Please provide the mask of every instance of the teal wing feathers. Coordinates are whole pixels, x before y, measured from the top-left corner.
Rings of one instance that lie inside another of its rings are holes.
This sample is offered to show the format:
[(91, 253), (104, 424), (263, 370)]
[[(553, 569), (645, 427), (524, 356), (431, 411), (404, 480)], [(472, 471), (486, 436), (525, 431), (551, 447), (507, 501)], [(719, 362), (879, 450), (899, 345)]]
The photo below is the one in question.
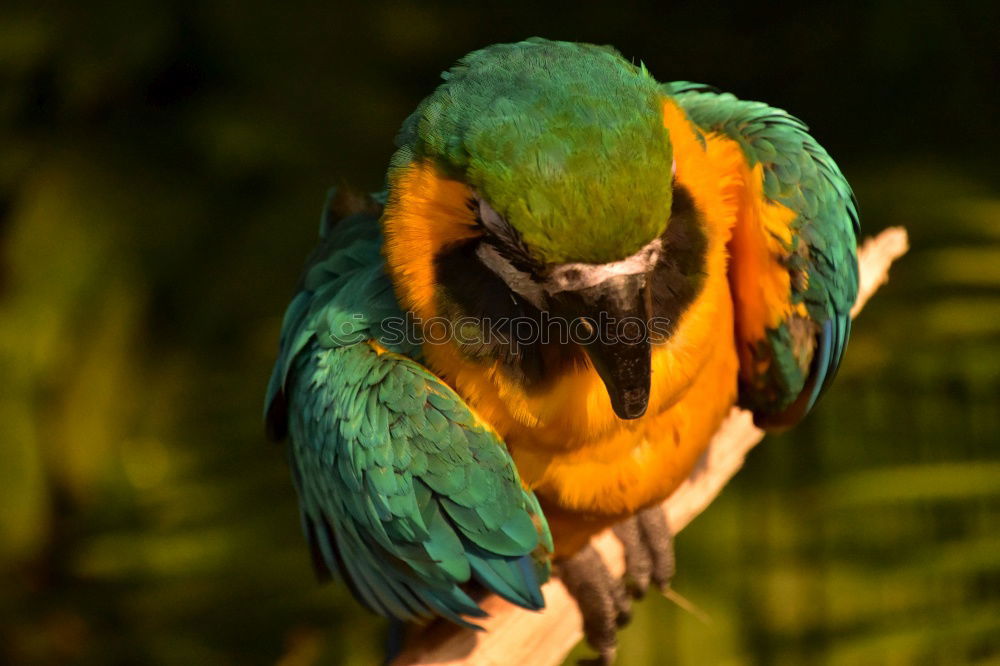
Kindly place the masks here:
[[(791, 226), (792, 243), (773, 259), (790, 273), (791, 303), (804, 305), (808, 316), (789, 318), (767, 331), (764, 340), (741, 340), (753, 361), (741, 366), (740, 399), (743, 406), (753, 410), (758, 424), (770, 426), (788, 425), (802, 418), (833, 379), (847, 344), (851, 325), (850, 310), (857, 296), (858, 272), (856, 255), (857, 237), (860, 232), (857, 203), (849, 185), (831, 156), (808, 133), (808, 126), (790, 114), (758, 102), (744, 101), (700, 84), (677, 82), (663, 86), (703, 132), (718, 133), (739, 143), (750, 167), (762, 164), (764, 197), (787, 207), (797, 214)], [(736, 313), (739, 318), (741, 303), (736, 302)]]
[(476, 617), (483, 613), (462, 587), (474, 580), (521, 607), (537, 609), (543, 606), (540, 586), (548, 576), (547, 554), (553, 547), (542, 513), (533, 494), (523, 488), (507, 450), (494, 431), (480, 421), (455, 392), (413, 358), (417, 353), (390, 322), (403, 320), (383, 267), (377, 218), (357, 214), (334, 225), (324, 224), (325, 239), (305, 274), (301, 290), (287, 310), (278, 358), (268, 392), (266, 411), (272, 432), (291, 435), (290, 460), (300, 501), (303, 526), (319, 570), (340, 575), (364, 605), (385, 616), (414, 621), (439, 615), (464, 624), (461, 615)]

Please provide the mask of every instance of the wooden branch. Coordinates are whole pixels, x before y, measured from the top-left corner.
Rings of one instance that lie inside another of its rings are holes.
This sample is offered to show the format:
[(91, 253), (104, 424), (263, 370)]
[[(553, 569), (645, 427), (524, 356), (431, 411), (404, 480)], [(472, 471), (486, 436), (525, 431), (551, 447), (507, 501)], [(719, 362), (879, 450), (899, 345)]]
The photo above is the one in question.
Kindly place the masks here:
[[(543, 587), (547, 608), (540, 612), (525, 611), (495, 596), (487, 597), (480, 605), (491, 617), (477, 621), (486, 631), (478, 632), (439, 622), (413, 638), (392, 666), (452, 665), (500, 666), (510, 664), (549, 666), (560, 664), (573, 647), (583, 638), (581, 616), (575, 602), (559, 580), (555, 578)], [(755, 427), (749, 412), (734, 408), (713, 439), (701, 462), (692, 474), (663, 504), (669, 526), (676, 535), (708, 506), (742, 465), (746, 455), (764, 436), (763, 431)], [(908, 240), (905, 228), (888, 228), (876, 237), (868, 239), (859, 249), (860, 285), (858, 299), (851, 313), (854, 317), (878, 288), (887, 281), (889, 266), (908, 250)], [(619, 542), (608, 529), (593, 540), (612, 574), (620, 577), (624, 572), (624, 550)]]
[(858, 255), (859, 265), (859, 292), (856, 302), (851, 311), (852, 318), (856, 317), (867, 302), (879, 287), (888, 281), (890, 265), (909, 250), (908, 235), (904, 227), (891, 227), (884, 230), (876, 237), (867, 239), (859, 249)]

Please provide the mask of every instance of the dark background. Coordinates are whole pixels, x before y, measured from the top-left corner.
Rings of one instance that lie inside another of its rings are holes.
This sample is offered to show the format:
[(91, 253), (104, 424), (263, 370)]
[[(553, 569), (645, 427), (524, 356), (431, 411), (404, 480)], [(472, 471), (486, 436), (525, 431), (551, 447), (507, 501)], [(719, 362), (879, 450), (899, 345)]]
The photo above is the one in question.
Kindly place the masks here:
[(317, 587), (312, 577), (281, 447), (264, 441), (259, 413), (282, 314), (314, 238), (325, 189), (338, 181), (379, 189), (397, 126), (454, 60), (478, 46), (535, 36), (613, 44), (662, 80), (697, 80), (787, 109), (805, 119), (856, 187), (866, 234), (897, 223), (908, 226), (914, 247), (858, 322), (838, 382), (804, 425), (759, 447), (723, 496), (679, 538), (676, 589), (712, 616), (708, 626), (662, 599), (648, 599), (622, 638), (622, 664), (1000, 664), (1000, 201), (998, 159), (998, 3), (889, 1), (779, 10), (756, 3), (459, 3), (149, 2), (120, 3), (6, 2), (0, 10), (0, 632), (0, 663), (369, 664), (378, 659), (381, 624), (337, 586)]

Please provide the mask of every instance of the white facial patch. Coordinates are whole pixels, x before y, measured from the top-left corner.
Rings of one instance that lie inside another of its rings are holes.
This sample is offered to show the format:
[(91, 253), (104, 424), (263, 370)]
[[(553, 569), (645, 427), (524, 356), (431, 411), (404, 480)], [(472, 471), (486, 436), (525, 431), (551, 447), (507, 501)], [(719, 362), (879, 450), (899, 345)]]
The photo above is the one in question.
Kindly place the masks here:
[(661, 238), (656, 238), (634, 254), (622, 260), (602, 264), (572, 263), (560, 265), (554, 269), (544, 284), (545, 291), (551, 294), (591, 287), (617, 276), (640, 274), (650, 272), (658, 261), (662, 247)]
[(539, 309), (544, 309), (545, 298), (541, 286), (528, 274), (516, 268), (489, 243), (483, 242), (478, 245), (476, 252), (477, 256), (484, 265), (503, 280), (512, 291), (525, 299)]

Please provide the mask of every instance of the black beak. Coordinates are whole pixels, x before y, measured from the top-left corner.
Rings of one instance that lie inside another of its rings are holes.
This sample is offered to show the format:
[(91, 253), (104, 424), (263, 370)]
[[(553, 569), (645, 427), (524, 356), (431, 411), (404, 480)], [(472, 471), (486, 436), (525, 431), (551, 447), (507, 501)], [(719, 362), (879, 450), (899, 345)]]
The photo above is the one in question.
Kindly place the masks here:
[(650, 393), (651, 351), (648, 328), (651, 315), (651, 300), (647, 274), (615, 276), (595, 285), (576, 290), (560, 292), (551, 296), (551, 306), (554, 313), (570, 321), (574, 340), (581, 344), (605, 385), (613, 408), (620, 419), (637, 419), (646, 412)]

